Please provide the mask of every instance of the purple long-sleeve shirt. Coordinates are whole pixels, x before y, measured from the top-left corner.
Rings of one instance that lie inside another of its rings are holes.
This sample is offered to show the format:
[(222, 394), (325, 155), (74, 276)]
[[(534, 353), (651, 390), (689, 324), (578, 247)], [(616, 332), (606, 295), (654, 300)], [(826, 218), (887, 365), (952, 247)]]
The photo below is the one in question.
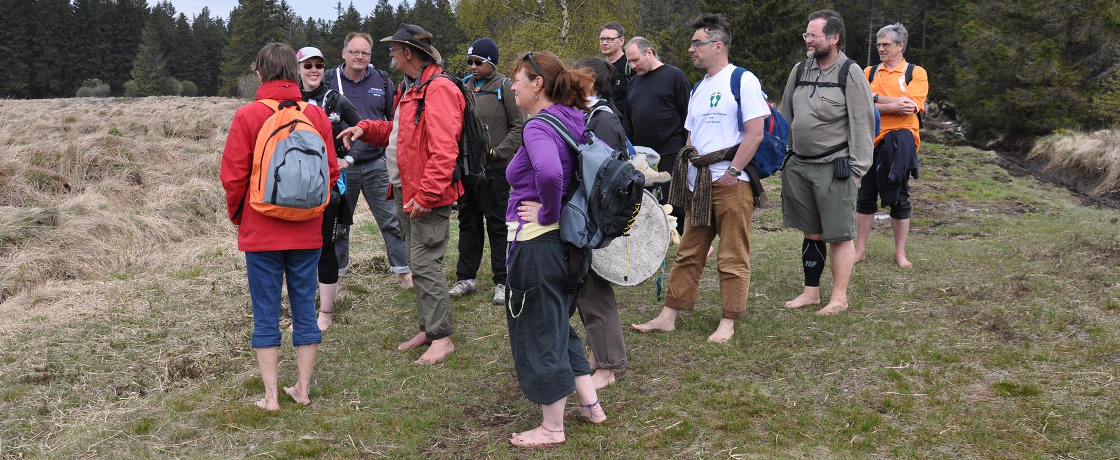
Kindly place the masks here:
[[(506, 169), (506, 175), (511, 188), (506, 215), (506, 222), (518, 222), (519, 226), (527, 223), (518, 216), (517, 208), (522, 201), (534, 201), (542, 204), (537, 217), (539, 225), (549, 225), (559, 220), (564, 196), (571, 181), (576, 152), (569, 147), (558, 133), (542, 120), (530, 120), (523, 128), (523, 143)], [(578, 140), (584, 137), (584, 120), (582, 112), (569, 106), (557, 104), (540, 111), (557, 116)]]

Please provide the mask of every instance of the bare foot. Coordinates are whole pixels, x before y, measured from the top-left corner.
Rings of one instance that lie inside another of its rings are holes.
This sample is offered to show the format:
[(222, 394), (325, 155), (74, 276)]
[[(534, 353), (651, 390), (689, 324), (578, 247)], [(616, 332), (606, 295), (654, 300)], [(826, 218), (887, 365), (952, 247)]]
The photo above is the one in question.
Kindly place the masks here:
[(431, 342), (430, 348), (422, 354), (420, 358), (414, 362), (417, 364), (426, 365), (436, 364), (440, 362), (455, 350), (454, 345), (449, 337), (445, 337)]
[(785, 302), (785, 308), (796, 309), (811, 305), (817, 305), (820, 303), (819, 294), (819, 290), (816, 294), (804, 292), (793, 300)]
[(615, 383), (616, 381), (616, 377), (613, 369), (597, 369), (591, 377), (596, 390), (600, 390)]
[(708, 342), (721, 343), (727, 343), (734, 334), (734, 320), (722, 318), (715, 332), (708, 337)]
[(305, 406), (310, 405), (310, 401), (308, 396), (309, 390), (300, 391), (295, 387), (284, 387), (284, 392), (290, 396), (295, 403)]
[(402, 343), (398, 346), (398, 350), (404, 350), (418, 347), (426, 345), (433, 343), (426, 338), (426, 334), (424, 332), (420, 332), (415, 336), (411, 339), (407, 341)]
[(670, 332), (675, 330), (676, 310), (668, 307), (664, 307), (657, 317), (644, 324), (631, 324), (633, 329), (640, 332)]
[(607, 417), (598, 399), (592, 404), (585, 405), (577, 401), (578, 406), (568, 410), (565, 414), (566, 418), (582, 420), (594, 424), (600, 424), (605, 422)]
[(904, 254), (902, 255), (896, 255), (895, 261), (897, 265), (901, 268), (908, 268), (912, 267), (912, 263), (908, 260)]
[(320, 312), (317, 319), (317, 323), (320, 331), (326, 331), (333, 323), (333, 312)]
[(563, 428), (555, 429), (548, 429), (542, 425), (532, 430), (519, 433), (515, 433), (511, 436), (510, 443), (515, 446), (526, 448), (554, 447), (563, 444), (566, 440)]
[(278, 401), (274, 399), (269, 402), (267, 397), (259, 400), (254, 403), (255, 406), (261, 409), (268, 411), (278, 411), (279, 409)]
[(398, 275), (400, 285), (402, 289), (413, 289), (413, 279), (411, 273), (403, 273)]
[(857, 252), (856, 254), (854, 263), (858, 263), (863, 261), (867, 258), (866, 257), (865, 253), (861, 252)]
[(830, 303), (816, 312), (817, 315), (832, 315), (837, 314), (846, 310), (850, 306), (846, 303), (842, 303), (837, 301), (830, 301)]

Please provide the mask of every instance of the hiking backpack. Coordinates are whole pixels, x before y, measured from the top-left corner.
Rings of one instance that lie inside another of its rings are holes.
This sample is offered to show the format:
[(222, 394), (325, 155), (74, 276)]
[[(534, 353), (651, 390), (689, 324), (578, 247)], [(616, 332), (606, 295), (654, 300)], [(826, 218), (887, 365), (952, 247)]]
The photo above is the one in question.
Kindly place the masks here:
[(250, 206), (263, 215), (289, 221), (306, 221), (320, 216), (328, 204), (330, 196), (330, 173), (326, 147), (323, 138), (306, 116), (308, 105), (305, 101), (258, 100), (273, 111), (258, 133), (253, 152), (249, 192)]
[(626, 158), (626, 152), (613, 149), (588, 130), (586, 139), (577, 141), (565, 125), (553, 115), (545, 113), (533, 117), (546, 123), (560, 135), (569, 146), (577, 151), (577, 160), (573, 174), (569, 195), (561, 211), (559, 224), (561, 240), (580, 248), (598, 249), (607, 246), (614, 238), (627, 234), (640, 210), (645, 182), (644, 175), (635, 169)]
[[(798, 63), (796, 76), (797, 80), (795, 86), (835, 87), (839, 87), (846, 98), (846, 83), (851, 64), (857, 64), (854, 59), (848, 59), (842, 63), (838, 73), (838, 82), (825, 82), (802, 80), (801, 77), (805, 70), (805, 66), (810, 62), (811, 58), (808, 58)], [(872, 108), (874, 113), (875, 127), (875, 132), (878, 133), (881, 129), (881, 115), (878, 109), (872, 103)], [(839, 151), (847, 147), (847, 141), (834, 150)], [(827, 155), (836, 152), (832, 152), (825, 155)]]
[[(912, 63), (908, 63), (904, 73), (905, 83), (908, 87), (913, 78), (913, 72), (916, 65)], [(874, 81), (878, 71), (882, 64), (878, 64), (874, 66), (869, 74), (869, 84)], [(923, 114), (925, 109), (924, 105), (916, 114), (918, 119), (919, 129), (923, 126)], [(878, 111), (877, 113), (877, 120), (878, 122)], [(877, 128), (879, 127), (877, 122)]]
[(478, 115), (472, 90), (468, 89), (462, 80), (457, 79), (443, 72), (434, 75), (428, 80), (418, 86), (415, 90), (423, 89), (423, 93), (418, 103), (415, 116), (414, 123), (418, 125), (425, 107), (426, 92), (429, 84), (437, 77), (443, 77), (451, 81), (460, 92), (465, 101), (459, 146), (459, 150), (456, 160), (453, 181), (461, 181), (465, 178), (478, 179), (482, 178), (484, 159), (488, 157), (491, 147), (489, 141), (488, 128)]
[[(754, 164), (760, 179), (768, 177), (781, 169), (786, 153), (789, 136), (789, 124), (777, 109), (767, 101), (770, 115), (764, 119), (764, 126), (763, 137), (750, 163)], [(741, 92), (741, 80), (746, 68), (736, 67), (731, 76), (731, 92), (737, 104), (738, 131), (743, 131)], [(691, 94), (698, 88), (700, 81), (693, 86)]]

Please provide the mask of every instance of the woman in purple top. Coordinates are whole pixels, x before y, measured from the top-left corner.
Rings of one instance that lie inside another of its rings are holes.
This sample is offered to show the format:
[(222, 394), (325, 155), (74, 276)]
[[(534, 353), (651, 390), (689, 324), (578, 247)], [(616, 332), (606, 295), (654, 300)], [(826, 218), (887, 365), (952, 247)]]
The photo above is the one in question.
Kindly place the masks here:
[(569, 71), (556, 56), (548, 52), (530, 53), (518, 60), (512, 72), (516, 104), (534, 117), (524, 125), (522, 145), (507, 168), (506, 175), (512, 189), (506, 215), (510, 245), (508, 263), (506, 315), (512, 352), (519, 384), (526, 397), (542, 406), (543, 420), (539, 428), (512, 435), (510, 442), (519, 447), (553, 447), (564, 442), (564, 407), (569, 394), (576, 392), (579, 406), (570, 415), (595, 423), (602, 423), (607, 418), (599, 402), (581, 341), (568, 320), (575, 311), (577, 296), (590, 267), (590, 251), (561, 242), (558, 226), (563, 199), (568, 194), (577, 155), (548, 124), (536, 116), (546, 114), (556, 117), (578, 138), (584, 137), (583, 111), (592, 85), (591, 76), (579, 71)]

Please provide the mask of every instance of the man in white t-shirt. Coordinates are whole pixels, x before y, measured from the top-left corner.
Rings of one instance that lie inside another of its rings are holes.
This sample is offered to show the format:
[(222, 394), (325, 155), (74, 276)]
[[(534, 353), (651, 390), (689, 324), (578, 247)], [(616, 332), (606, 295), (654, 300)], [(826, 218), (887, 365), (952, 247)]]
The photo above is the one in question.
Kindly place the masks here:
[[(709, 246), (718, 234), (720, 240), (717, 257), (722, 305), (722, 318), (715, 332), (708, 337), (708, 341), (725, 343), (734, 335), (734, 321), (745, 315), (747, 297), (750, 281), (749, 228), (754, 209), (754, 198), (746, 169), (763, 137), (763, 121), (770, 113), (758, 79), (750, 72), (743, 72), (740, 80), (733, 83), (731, 77), (736, 67), (728, 63), (728, 48), (731, 39), (729, 22), (720, 14), (703, 14), (692, 21), (695, 30), (689, 49), (694, 66), (707, 70), (705, 78), (698, 83), (690, 98), (685, 125), (689, 135), (671, 185), (670, 204), (686, 209), (685, 228), (680, 246), (670, 274), (668, 293), (664, 307), (657, 317), (647, 323), (631, 326), (640, 332), (673, 331), (679, 310), (693, 311), (699, 291), (700, 278)], [(741, 101), (736, 103), (731, 84), (739, 85)]]

